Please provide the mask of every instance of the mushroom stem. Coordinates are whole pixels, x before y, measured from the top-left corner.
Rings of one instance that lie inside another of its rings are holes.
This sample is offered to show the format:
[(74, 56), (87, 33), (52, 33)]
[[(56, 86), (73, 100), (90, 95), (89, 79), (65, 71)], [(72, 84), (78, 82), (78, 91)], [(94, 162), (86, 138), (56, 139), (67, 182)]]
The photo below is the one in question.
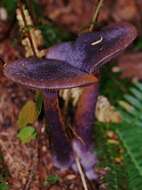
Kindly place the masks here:
[(87, 87), (84, 87), (84, 89), (77, 106), (77, 109), (75, 115), (75, 125), (77, 134), (79, 135), (87, 146), (91, 144), (92, 142), (92, 126), (94, 119), (95, 108), (98, 95), (99, 84), (97, 83), (92, 85), (91, 85)]
[(72, 154), (71, 156), (72, 150), (71, 145), (64, 131), (64, 123), (59, 106), (58, 97), (58, 92), (56, 91), (50, 91), (46, 90), (45, 92), (44, 90), (44, 101), (45, 117), (47, 121), (48, 130), (51, 142), (51, 149), (54, 155), (54, 159), (56, 167), (63, 168), (65, 168), (69, 166), (71, 162), (72, 158), (71, 160)]
[[(73, 140), (73, 149), (78, 157), (80, 158), (80, 161), (83, 167), (87, 177), (91, 180), (97, 178), (97, 176), (94, 170), (94, 165), (96, 164), (97, 160), (94, 152), (93, 151), (93, 124), (95, 113), (95, 108), (97, 100), (98, 94), (99, 84), (97, 83), (86, 87), (85, 87), (83, 92), (78, 103), (77, 108), (75, 115), (75, 118), (74, 123), (75, 129), (78, 135), (82, 140), (76, 139)], [(75, 170), (74, 166), (73, 167)], [(83, 140), (83, 144), (82, 142)]]

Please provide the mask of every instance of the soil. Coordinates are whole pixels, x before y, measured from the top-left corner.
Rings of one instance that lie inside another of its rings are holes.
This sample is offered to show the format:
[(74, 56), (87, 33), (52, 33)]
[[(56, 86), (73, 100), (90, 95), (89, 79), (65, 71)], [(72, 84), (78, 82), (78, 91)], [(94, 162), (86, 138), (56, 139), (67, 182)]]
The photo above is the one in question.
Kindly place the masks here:
[[(39, 141), (33, 141), (26, 145), (21, 143), (16, 136), (18, 129), (17, 122), (18, 114), (23, 104), (28, 100), (34, 98), (34, 92), (18, 85), (6, 79), (1, 71), (3, 67), (1, 62), (0, 67), (0, 147), (1, 153), (4, 159), (3, 167), (7, 169), (9, 174), (7, 180), (10, 185), (10, 190), (42, 190), (46, 189), (53, 190), (81, 190), (83, 189), (80, 177), (79, 175), (70, 170), (66, 171), (60, 171), (53, 166), (51, 156), (49, 149), (48, 137), (43, 133), (41, 133)], [(95, 10), (96, 0), (86, 0), (88, 1), (80, 0), (63, 0), (59, 1), (55, 0), (41, 0), (39, 1), (43, 9), (43, 14), (61, 26), (66, 28), (70, 31), (77, 33), (81, 32), (81, 29), (88, 26)], [(119, 21), (128, 21), (135, 24), (138, 30), (140, 36), (142, 31), (142, 25), (140, 24), (142, 20), (141, 1), (137, 0), (106, 0), (99, 17), (99, 21), (102, 25), (108, 23)], [(16, 20), (14, 24), (6, 22), (0, 20), (0, 58), (3, 58), (6, 63), (10, 63), (12, 61), (22, 56), (22, 49), (14, 45), (12, 40), (13, 36), (17, 37), (17, 28), (15, 30)], [(49, 175), (59, 176), (60, 181), (56, 184), (45, 186), (43, 185)], [(104, 184), (97, 186), (95, 182), (88, 182), (89, 189), (97, 190), (100, 189), (105, 190), (106, 188)], [(44, 123), (35, 122), (35, 126), (39, 131), (39, 127), (44, 129)], [(122, 60), (120, 64), (123, 68)], [(129, 73), (129, 71), (126, 67), (127, 73)], [(123, 75), (127, 77), (127, 74)]]

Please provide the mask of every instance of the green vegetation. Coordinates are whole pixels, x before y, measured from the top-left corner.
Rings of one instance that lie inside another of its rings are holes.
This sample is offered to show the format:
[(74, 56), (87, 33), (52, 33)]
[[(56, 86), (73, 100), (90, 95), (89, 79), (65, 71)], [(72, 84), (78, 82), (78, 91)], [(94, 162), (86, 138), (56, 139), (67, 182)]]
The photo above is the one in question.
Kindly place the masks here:
[(56, 175), (50, 175), (45, 179), (44, 184), (45, 185), (43, 186), (48, 187), (57, 183), (60, 181), (60, 177)]
[(32, 140), (36, 139), (37, 133), (35, 129), (36, 128), (34, 128), (30, 126), (26, 126), (28, 127), (24, 127), (21, 129), (20, 130), (17, 136), (21, 141), (23, 144), (28, 143)]
[(9, 186), (6, 181), (7, 181), (8, 177), (9, 177), (9, 173), (7, 168), (5, 164), (4, 163), (4, 159), (0, 151), (0, 190), (9, 190), (10, 189)]
[(42, 32), (45, 42), (45, 47), (47, 48), (51, 46), (56, 44), (57, 43), (65, 41), (69, 41), (73, 39), (74, 39), (74, 35), (70, 33), (63, 30), (63, 29), (56, 25), (52, 23), (49, 23), (45, 25), (41, 25), (37, 27), (42, 31)]
[[(142, 140), (142, 83), (136, 82), (131, 86), (129, 90), (129, 94), (124, 95), (123, 101), (121, 101), (121, 106), (118, 107), (122, 116), (122, 121), (119, 125), (111, 124), (97, 123), (95, 129), (95, 135), (97, 147), (97, 151), (101, 161), (99, 166), (108, 167), (108, 173), (104, 179), (104, 182), (107, 183), (109, 190), (117, 190), (121, 189), (128, 190), (142, 190), (142, 182), (141, 184), (142, 178), (142, 146), (141, 148)], [(116, 139), (109, 139), (107, 135), (110, 131), (113, 132)], [(117, 139), (115, 135), (120, 138)], [(119, 159), (119, 164), (118, 162)]]

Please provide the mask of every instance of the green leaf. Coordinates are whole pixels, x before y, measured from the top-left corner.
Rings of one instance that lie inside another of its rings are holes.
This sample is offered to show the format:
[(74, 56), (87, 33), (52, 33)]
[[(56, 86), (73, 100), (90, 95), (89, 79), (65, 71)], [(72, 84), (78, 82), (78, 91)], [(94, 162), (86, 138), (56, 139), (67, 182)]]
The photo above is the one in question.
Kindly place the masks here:
[(1, 4), (2, 2), (2, 4), (7, 10), (10, 15), (12, 14), (16, 14), (15, 13), (17, 2), (17, 0), (2, 0)]
[(113, 105), (117, 106), (117, 101), (118, 101), (122, 98), (123, 98), (124, 93), (127, 93), (129, 89), (130, 86), (132, 86), (132, 83), (130, 79), (125, 78), (125, 79), (121, 77), (121, 72), (118, 72), (118, 73), (111, 71), (114, 69), (112, 68), (118, 65), (114, 64), (110, 63), (112, 64), (109, 64), (105, 67), (102, 69), (101, 74), (100, 90), (100, 94), (106, 96), (110, 101)]
[(142, 37), (141, 37), (137, 39), (134, 45), (135, 45), (135, 49), (137, 50), (141, 50), (142, 48)]
[(60, 181), (60, 177), (56, 175), (51, 175), (49, 176), (48, 176), (46, 180), (44, 182), (44, 186), (46, 186), (46, 187), (50, 185), (53, 185), (59, 182)]
[(0, 190), (9, 190), (10, 189), (8, 184), (4, 183), (0, 183)]
[(111, 138), (107, 136), (108, 132), (112, 131), (115, 136), (116, 134), (116, 132), (115, 131), (118, 126), (119, 125), (102, 123), (96, 122), (94, 128), (94, 138), (96, 143), (95, 146), (95, 151), (97, 152), (98, 160), (100, 160), (98, 163), (98, 167), (101, 168), (107, 168), (108, 170), (107, 174), (104, 176), (102, 180), (103, 180), (104, 184), (106, 184), (106, 189), (109, 190), (128, 190), (126, 186), (127, 186), (127, 172), (125, 169), (125, 167), (123, 161), (119, 164), (115, 162), (115, 158), (123, 156), (121, 151), (123, 151), (121, 144), (118, 140), (118, 144), (112, 144), (107, 141)]
[(73, 39), (74, 39), (74, 35), (68, 32), (67, 32), (58, 26), (56, 26), (56, 25), (52, 23), (49, 23), (45, 25), (41, 25), (37, 27), (42, 31), (42, 32), (45, 42), (45, 47), (49, 47), (57, 43), (65, 41), (69, 41)]
[(21, 128), (26, 126), (30, 124), (32, 125), (38, 118), (38, 114), (36, 104), (32, 101), (31, 100), (27, 102), (26, 103), (21, 110), (19, 114), (18, 123), (19, 127)]
[(17, 136), (21, 141), (23, 144), (28, 143), (32, 140), (34, 140), (36, 138), (37, 134), (36, 130), (34, 130), (36, 129), (30, 126), (28, 126), (23, 128), (22, 128), (18, 134)]
[(39, 116), (42, 110), (43, 102), (43, 96), (41, 92), (39, 90), (36, 94), (35, 100), (36, 102), (36, 107), (38, 115)]
[(32, 0), (28, 1), (30, 0), (25, 0), (25, 4), (27, 5), (27, 9), (31, 11), (32, 12), (34, 12), (32, 13), (36, 15), (36, 19), (43, 18), (43, 12), (42, 7), (39, 1), (35, 0)]
[[(133, 109), (126, 109), (121, 112), (122, 118), (123, 116), (123, 122), (119, 125), (121, 126), (117, 129), (117, 133), (125, 149), (124, 159), (125, 157), (125, 163), (128, 174), (127, 179), (128, 177), (128, 190), (141, 190), (142, 188), (142, 137), (142, 83), (138, 82), (135, 82), (133, 87), (131, 88), (130, 89), (130, 93), (125, 95), (124, 98), (125, 100), (125, 104), (129, 104), (132, 108)], [(129, 118), (129, 119), (125, 116), (127, 115), (131, 116)], [(124, 108), (124, 104), (120, 106)]]

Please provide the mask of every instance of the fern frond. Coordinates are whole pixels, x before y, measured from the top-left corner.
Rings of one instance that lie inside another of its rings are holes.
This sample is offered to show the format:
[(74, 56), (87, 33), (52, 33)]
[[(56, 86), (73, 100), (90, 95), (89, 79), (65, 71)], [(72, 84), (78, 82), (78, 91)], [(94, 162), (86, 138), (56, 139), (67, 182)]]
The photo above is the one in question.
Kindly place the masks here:
[[(124, 98), (125, 104), (121, 103), (121, 107), (122, 109), (120, 110), (123, 120), (122, 124), (121, 124), (117, 130), (117, 132), (123, 145), (124, 146), (126, 151), (125, 156), (125, 161), (127, 168), (128, 177), (129, 187), (130, 190), (141, 190), (142, 188), (142, 84), (138, 82), (135, 82), (133, 87), (130, 89), (130, 93), (129, 95), (125, 95)], [(128, 110), (125, 105), (127, 104), (131, 107)]]
[[(135, 82), (130, 88), (129, 92), (124, 97), (122, 101), (118, 101), (120, 105), (119, 108), (122, 118), (122, 122), (116, 126), (117, 125), (111, 124), (105, 124), (100, 123), (95, 129), (96, 136), (95, 137), (98, 144), (99, 153), (98, 155), (102, 160), (101, 164), (105, 167), (108, 167), (110, 170), (104, 180), (107, 184), (108, 190), (142, 190), (142, 84), (139, 82)], [(116, 147), (116, 145), (113, 146), (109, 144), (106, 135), (110, 130), (116, 133), (119, 137), (121, 143)], [(117, 155), (119, 148), (126, 150), (121, 152), (124, 160), (121, 164), (116, 164), (114, 160)]]

